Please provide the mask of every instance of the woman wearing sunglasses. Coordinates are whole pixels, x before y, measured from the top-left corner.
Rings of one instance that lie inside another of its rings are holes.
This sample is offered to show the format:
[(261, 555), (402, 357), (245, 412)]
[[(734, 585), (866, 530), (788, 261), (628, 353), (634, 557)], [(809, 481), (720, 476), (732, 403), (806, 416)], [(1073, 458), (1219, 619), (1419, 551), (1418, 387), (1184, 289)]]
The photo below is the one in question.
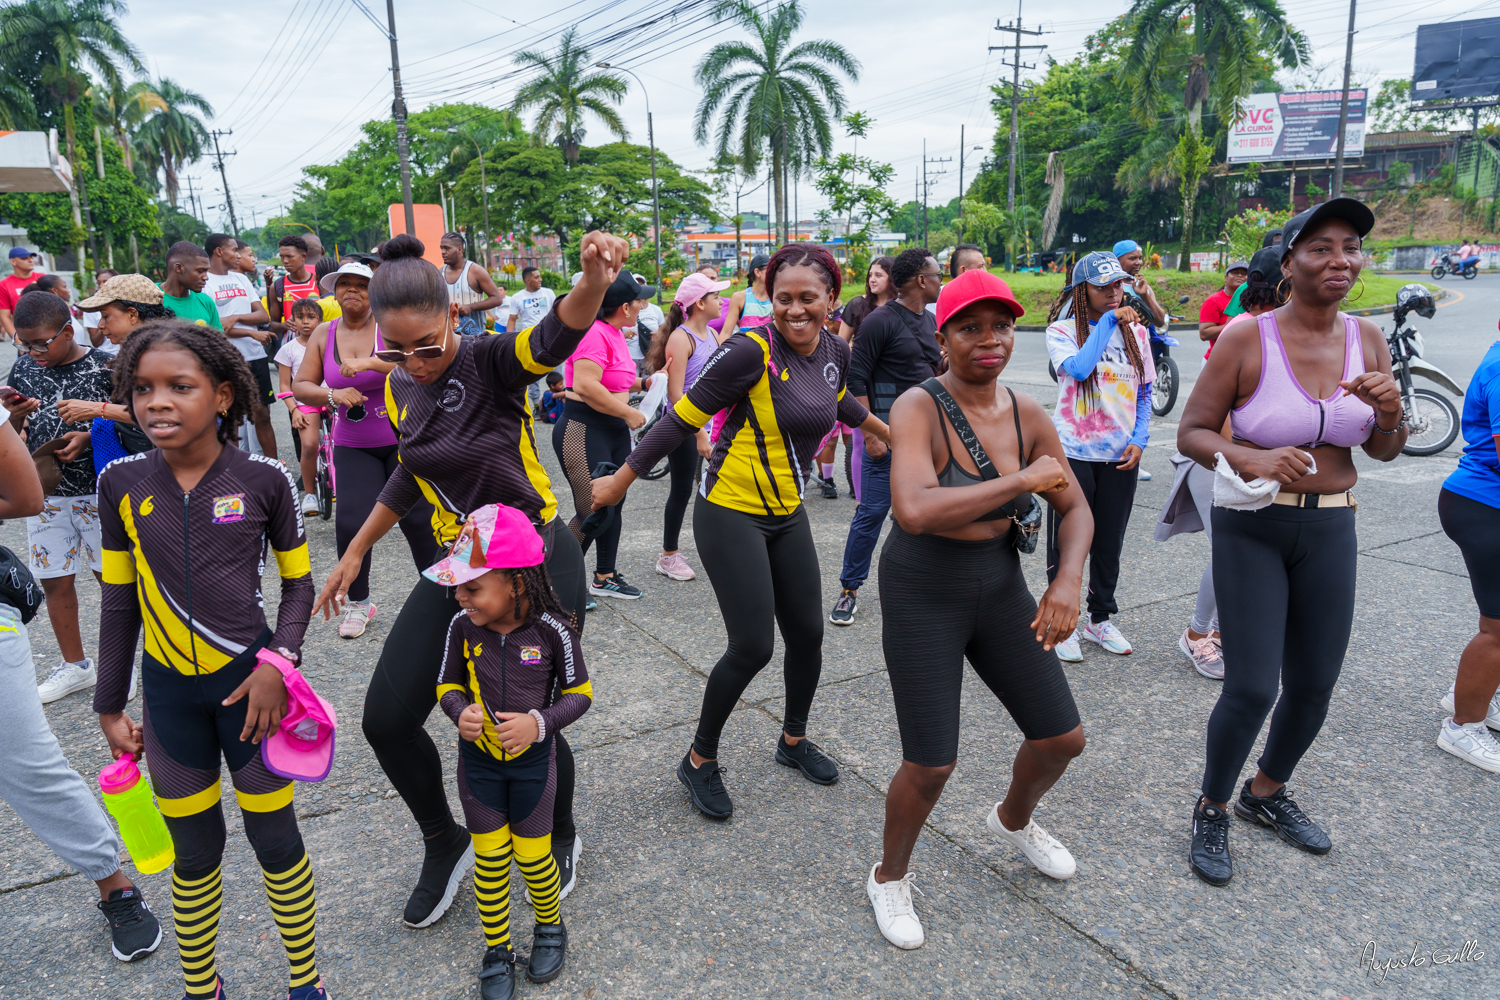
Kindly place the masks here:
[[(300, 403), (336, 411), (333, 432), (334, 474), (338, 489), (335, 524), (337, 551), (342, 560), (358, 530), (365, 524), (382, 489), (399, 465), (396, 436), (386, 410), (385, 391), (387, 376), (397, 365), (374, 356), (386, 346), (370, 309), (368, 289), (373, 272), (363, 262), (347, 261), (320, 280), (322, 290), (333, 294), (342, 312), (340, 317), (319, 325), (308, 339), (308, 347), (293, 379), (292, 391)], [(350, 586), (339, 635), (351, 639), (361, 636), (376, 613), (369, 586), (371, 559), (368, 549)], [(429, 566), (441, 556), (430, 529), (431, 505), (419, 500), (399, 522), (418, 569)]]
[[(326, 615), (340, 611), (371, 547), (425, 496), (433, 502), (432, 526), (438, 544), (451, 546), (470, 512), (493, 502), (521, 509), (538, 528), (544, 542), (547, 571), (563, 607), (581, 628), (586, 574), (580, 545), (557, 515), (557, 501), (539, 455), (525, 390), (570, 356), (592, 324), (630, 249), (624, 239), (591, 231), (581, 243), (582, 278), (533, 328), (467, 339), (457, 333), (459, 316), (439, 269), (422, 259), (423, 243), (403, 233), (381, 246), (382, 265), (368, 284), (368, 303), (380, 326), (381, 345), (374, 356), (399, 366), (387, 377), (384, 402), (397, 436), (400, 462), (321, 592), (317, 606)], [(425, 841), (424, 864), (403, 916), (408, 927), (428, 927), (445, 912), (473, 858), (473, 844), (448, 807), (439, 754), (423, 725), (436, 703), (436, 677), (445, 653), (449, 625), (461, 608), (450, 590), (420, 577), (390, 630), (365, 699), (362, 728), (382, 767), (412, 813)], [(565, 894), (572, 888), (578, 845), (572, 814), (574, 774), (572, 752), (559, 732), (552, 846)]]

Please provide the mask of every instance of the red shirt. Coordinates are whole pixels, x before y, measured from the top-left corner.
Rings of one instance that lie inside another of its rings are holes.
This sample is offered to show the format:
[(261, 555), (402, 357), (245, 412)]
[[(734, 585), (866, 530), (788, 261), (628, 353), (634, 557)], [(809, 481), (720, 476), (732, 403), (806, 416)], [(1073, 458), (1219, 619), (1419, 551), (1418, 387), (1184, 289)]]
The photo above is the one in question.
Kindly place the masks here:
[[(1228, 322), (1225, 311), (1233, 296), (1226, 290), (1221, 288), (1206, 299), (1200, 310), (1199, 322), (1222, 326)], [(1205, 359), (1210, 355), (1214, 343), (1209, 342), (1208, 349), (1205, 353)]]
[(23, 289), (40, 278), (44, 274), (39, 269), (35, 269), (25, 278), (13, 274), (0, 281), (0, 309), (13, 312)]

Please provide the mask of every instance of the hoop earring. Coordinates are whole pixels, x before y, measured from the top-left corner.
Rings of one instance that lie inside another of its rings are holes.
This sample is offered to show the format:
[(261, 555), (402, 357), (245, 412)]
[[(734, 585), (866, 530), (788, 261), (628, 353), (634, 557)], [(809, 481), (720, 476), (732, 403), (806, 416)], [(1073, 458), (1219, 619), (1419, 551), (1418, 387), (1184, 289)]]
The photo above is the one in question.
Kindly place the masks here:
[(1283, 286), (1287, 284), (1288, 279), (1284, 277), (1278, 284), (1276, 289), (1278, 299), (1284, 302), (1289, 300), (1290, 290), (1284, 290)]
[(1361, 300), (1365, 292), (1365, 285), (1361, 274), (1357, 279), (1359, 287), (1358, 295), (1350, 297), (1351, 296), (1345, 296), (1345, 302), (1352, 304)]

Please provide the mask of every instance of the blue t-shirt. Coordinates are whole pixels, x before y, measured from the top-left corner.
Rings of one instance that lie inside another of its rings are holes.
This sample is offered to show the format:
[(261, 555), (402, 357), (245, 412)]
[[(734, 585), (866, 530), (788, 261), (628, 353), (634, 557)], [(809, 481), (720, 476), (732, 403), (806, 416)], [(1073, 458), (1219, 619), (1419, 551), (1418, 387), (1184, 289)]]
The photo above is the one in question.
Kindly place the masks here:
[(1495, 435), (1500, 434), (1500, 340), (1489, 348), (1472, 378), (1464, 397), (1461, 427), (1465, 442), (1464, 453), (1457, 468), (1446, 480), (1444, 488), (1485, 505), (1500, 509), (1500, 459), (1497, 455)]

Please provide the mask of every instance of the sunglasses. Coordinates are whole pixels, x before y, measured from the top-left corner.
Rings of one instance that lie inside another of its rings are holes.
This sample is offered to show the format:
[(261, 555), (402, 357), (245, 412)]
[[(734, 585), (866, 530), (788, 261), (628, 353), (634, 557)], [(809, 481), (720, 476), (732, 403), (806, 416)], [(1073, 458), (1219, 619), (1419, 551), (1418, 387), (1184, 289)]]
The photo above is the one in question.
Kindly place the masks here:
[(35, 355), (45, 354), (54, 342), (66, 334), (72, 335), (71, 321), (61, 328), (57, 334), (43, 341), (31, 342), (22, 342), (17, 337), (16, 344), (18, 351), (28, 352)]
[(386, 349), (375, 351), (372, 356), (383, 362), (397, 364), (404, 364), (407, 359), (414, 358), (430, 360), (440, 358), (445, 352), (448, 340), (449, 327), (445, 324), (443, 344), (419, 347), (409, 351), (404, 351), (397, 349)]

